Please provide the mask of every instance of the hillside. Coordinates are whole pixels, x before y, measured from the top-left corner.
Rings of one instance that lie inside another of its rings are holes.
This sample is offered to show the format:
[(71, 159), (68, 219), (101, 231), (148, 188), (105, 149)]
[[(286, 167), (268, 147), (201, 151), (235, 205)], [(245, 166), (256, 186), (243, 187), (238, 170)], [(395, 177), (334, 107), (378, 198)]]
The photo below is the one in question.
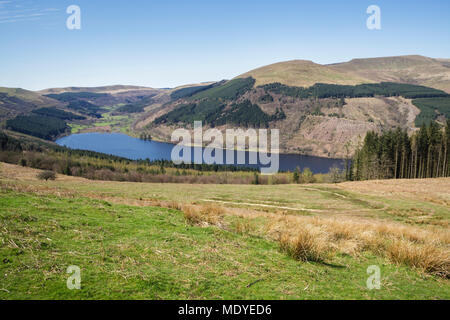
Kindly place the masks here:
[(160, 89), (156, 89), (145, 87), (140, 86), (120, 85), (110, 85), (112, 86), (90, 87), (77, 87), (55, 88), (51, 88), (42, 90), (37, 92), (43, 95), (54, 94), (58, 94), (66, 92), (73, 92), (71, 93), (80, 92), (84, 92), (107, 93), (114, 93), (140, 90), (147, 91), (151, 90), (156, 91), (160, 91)]
[(170, 100), (168, 90), (133, 86), (115, 85), (116, 86), (93, 87), (77, 87), (48, 89), (37, 92), (33, 92), (21, 89), (0, 88), (0, 121), (3, 120), (1, 127), (37, 137), (53, 140), (59, 136), (70, 133), (75, 133), (83, 131), (119, 131), (132, 134), (131, 128), (136, 118), (136, 114), (145, 112), (145, 108), (159, 102), (166, 102)]
[(419, 56), (403, 56), (368, 59), (358, 59), (345, 63), (330, 65), (320, 65), (310, 61), (298, 60), (278, 63), (252, 70), (229, 81), (177, 90), (171, 93), (171, 101), (151, 110), (137, 122), (135, 127), (138, 131), (146, 132), (156, 139), (168, 141), (173, 130), (178, 127), (190, 128), (194, 120), (201, 120), (208, 126), (224, 130), (230, 127), (277, 128), (281, 130), (281, 151), (286, 152), (328, 157), (343, 157), (352, 152), (363, 139), (368, 131), (382, 131), (398, 127), (411, 132), (433, 120), (443, 125), (450, 116), (450, 99), (447, 81), (450, 77), (449, 60), (428, 58)]
[(377, 58), (365, 59), (355, 59), (348, 62), (327, 66), (335, 70), (352, 76), (364, 78), (374, 82), (386, 82), (384, 81), (417, 84), (443, 90), (450, 94), (450, 64), (448, 59), (435, 59), (416, 55), (408, 56)]
[(322, 83), (346, 85), (352, 85), (373, 82), (366, 78), (358, 75), (354, 75), (326, 66), (303, 60), (293, 60), (295, 61), (282, 62), (259, 68), (240, 75), (238, 78), (244, 78), (251, 77), (256, 80), (255, 86), (258, 86), (273, 83), (281, 83), (290, 86), (309, 87), (317, 83)]
[(169, 140), (172, 131), (178, 127), (191, 128), (194, 120), (201, 120), (207, 126), (224, 130), (229, 127), (260, 128), (278, 128), (281, 132), (280, 150), (286, 153), (298, 153), (310, 155), (337, 158), (344, 158), (353, 152), (368, 131), (381, 131), (399, 127), (411, 132), (415, 130), (415, 126), (435, 120), (444, 123), (449, 114), (450, 100), (444, 91), (422, 86), (396, 83), (376, 83), (357, 85), (316, 84), (308, 88), (287, 86), (278, 83), (256, 86), (255, 79), (250, 77), (235, 79), (212, 88), (206, 87), (197, 92), (172, 101), (146, 119), (148, 124), (143, 130), (149, 132), (152, 136), (162, 140)]
[[(0, 163), (1, 236), (7, 241), (0, 242), (0, 272), (7, 275), (2, 280), (1, 299), (186, 299), (449, 299), (448, 223), (449, 179), (405, 180), (361, 182), (332, 185), (238, 186), (217, 185), (213, 186), (100, 182), (59, 175), (56, 181), (43, 182), (37, 179), (38, 170)], [(66, 267), (77, 264), (82, 270), (82, 290), (67, 290), (65, 285), (67, 278)], [(372, 265), (380, 266), (382, 273), (381, 290), (367, 290), (367, 268)], [(290, 238), (304, 244), (302, 253), (297, 254), (290, 249)]]
[(362, 84), (362, 83), (393, 82), (414, 84), (421, 85), (443, 90), (450, 93), (450, 64), (449, 59), (436, 59), (415, 55), (409, 56), (387, 57), (362, 59), (355, 59), (348, 62), (328, 65), (323, 65), (317, 64), (311, 61), (297, 60), (282, 62), (262, 67), (248, 72), (237, 77), (241, 78), (252, 77), (256, 80), (256, 86), (278, 82), (290, 86), (308, 87), (318, 83), (349, 85)]
[(44, 107), (51, 107), (58, 106), (59, 102), (50, 98), (43, 96), (38, 93), (18, 88), (10, 88), (0, 87), (0, 122), (6, 119), (11, 119), (18, 115), (22, 114), (26, 114), (32, 111), (32, 110)]

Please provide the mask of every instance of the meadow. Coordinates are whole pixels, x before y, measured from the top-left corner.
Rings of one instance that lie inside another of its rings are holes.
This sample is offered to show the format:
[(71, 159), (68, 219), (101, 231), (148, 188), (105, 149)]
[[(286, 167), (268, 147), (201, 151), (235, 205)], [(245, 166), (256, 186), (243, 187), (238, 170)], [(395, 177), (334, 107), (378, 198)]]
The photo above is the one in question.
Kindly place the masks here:
[[(398, 180), (305, 185), (200, 185), (91, 181), (83, 178), (58, 175), (55, 181), (41, 181), (36, 178), (39, 170), (2, 163), (0, 169), (0, 299), (307, 299), (449, 299), (449, 229), (450, 179)], [(68, 290), (66, 268), (75, 264), (82, 269), (82, 290)], [(381, 270), (381, 290), (369, 290), (366, 285), (368, 266), (377, 265)]]

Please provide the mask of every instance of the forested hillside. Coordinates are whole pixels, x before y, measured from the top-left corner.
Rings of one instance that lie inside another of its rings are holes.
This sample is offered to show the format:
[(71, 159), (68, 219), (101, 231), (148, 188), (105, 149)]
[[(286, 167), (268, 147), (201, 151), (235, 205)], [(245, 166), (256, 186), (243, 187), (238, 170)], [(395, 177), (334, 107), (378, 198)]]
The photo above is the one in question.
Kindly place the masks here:
[(87, 119), (83, 116), (77, 115), (73, 113), (54, 108), (40, 108), (42, 109), (37, 109), (32, 111), (32, 113), (44, 116), (57, 118), (63, 120), (82, 120)]
[(19, 116), (11, 120), (7, 120), (6, 125), (8, 129), (44, 139), (49, 140), (56, 138), (59, 135), (63, 133), (68, 129), (67, 124), (65, 121), (57, 118), (37, 115), (31, 115), (27, 116)]
[(344, 157), (349, 153), (353, 153), (368, 131), (381, 132), (397, 128), (411, 132), (421, 125), (435, 121), (443, 125), (448, 117), (450, 96), (444, 91), (420, 85), (388, 82), (347, 85), (317, 83), (309, 87), (296, 87), (278, 83), (271, 83), (257, 86), (255, 79), (249, 78), (239, 78), (214, 86), (193, 87), (174, 92), (172, 102), (167, 103), (151, 123), (146, 126), (143, 131), (162, 140), (168, 140), (171, 129), (179, 126), (190, 128), (195, 120), (201, 121), (206, 125), (212, 127), (277, 128), (281, 129), (281, 149), (285, 152), (291, 152), (330, 157)]
[(299, 87), (292, 87), (276, 83), (265, 85), (261, 87), (269, 92), (286, 95), (287, 96), (306, 99), (309, 98), (317, 98), (321, 99), (326, 98), (355, 98), (381, 96), (387, 97), (400, 96), (410, 99), (421, 98), (448, 97), (450, 95), (443, 91), (422, 86), (397, 83), (383, 82), (385, 83), (369, 84), (364, 84), (352, 86), (346, 85), (322, 84), (319, 83), (307, 88)]
[(441, 122), (445, 122), (445, 119), (450, 119), (450, 97), (445, 97), (441, 98), (426, 98), (416, 99), (411, 102), (422, 111), (421, 112), (416, 119), (416, 126), (420, 127), (424, 124), (428, 124), (433, 121), (437, 120), (441, 117)]

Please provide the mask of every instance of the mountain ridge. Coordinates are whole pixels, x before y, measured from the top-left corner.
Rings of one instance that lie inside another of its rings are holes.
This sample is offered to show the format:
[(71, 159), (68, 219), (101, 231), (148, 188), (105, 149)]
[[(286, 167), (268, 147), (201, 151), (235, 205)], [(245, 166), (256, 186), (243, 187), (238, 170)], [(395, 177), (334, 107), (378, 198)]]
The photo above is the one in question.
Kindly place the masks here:
[[(450, 59), (438, 59), (415, 55), (404, 56), (354, 59), (346, 62), (322, 65), (306, 60), (294, 60), (276, 63), (249, 71), (230, 80), (189, 84), (169, 89), (157, 89), (140, 86), (116, 85), (97, 87), (81, 87), (51, 88), (35, 92), (20, 89), (0, 88), (0, 120), (7, 120), (19, 115), (30, 113), (39, 106), (55, 105), (62, 110), (84, 116), (86, 120), (66, 119), (73, 133), (86, 132), (125, 132), (129, 134), (169, 142), (172, 131), (181, 127), (189, 129), (194, 120), (202, 120), (206, 127), (215, 127), (221, 130), (234, 127), (277, 128), (281, 130), (280, 148), (282, 152), (337, 158), (345, 157), (348, 144), (353, 151), (369, 131), (380, 132), (395, 128), (401, 128), (411, 133), (424, 123), (435, 121), (443, 125), (450, 116)], [(43, 110), (56, 116), (69, 116), (61, 111)]]
[(293, 60), (275, 63), (257, 68), (237, 76), (236, 78), (245, 78), (251, 76), (256, 80), (255, 86), (278, 82), (285, 85), (303, 87), (309, 87), (317, 83), (335, 84), (342, 85), (353, 85), (366, 83), (393, 82), (422, 85), (442, 90), (450, 94), (450, 59), (441, 58), (437, 59), (418, 55), (407, 55), (403, 56), (395, 56), (368, 58), (361, 58), (353, 59), (349, 61), (330, 64), (318, 64), (312, 61), (306, 60)]
[(418, 55), (409, 55), (407, 56), (399, 56), (375, 58), (358, 59), (354, 59), (348, 62), (339, 63), (332, 66), (334, 69), (363, 77), (375, 82), (389, 81), (394, 82), (423, 85), (437, 89), (443, 90), (450, 94), (450, 65), (447, 64), (449, 60), (441, 59), (436, 59)]
[(244, 78), (251, 77), (256, 80), (255, 86), (259, 86), (278, 82), (287, 85), (301, 87), (309, 87), (317, 83), (330, 83), (344, 85), (354, 85), (372, 82), (367, 79), (356, 76), (351, 76), (340, 71), (329, 67), (325, 65), (321, 65), (308, 60), (289, 60), (291, 61), (280, 62), (261, 67), (247, 72), (236, 77), (237, 78)]

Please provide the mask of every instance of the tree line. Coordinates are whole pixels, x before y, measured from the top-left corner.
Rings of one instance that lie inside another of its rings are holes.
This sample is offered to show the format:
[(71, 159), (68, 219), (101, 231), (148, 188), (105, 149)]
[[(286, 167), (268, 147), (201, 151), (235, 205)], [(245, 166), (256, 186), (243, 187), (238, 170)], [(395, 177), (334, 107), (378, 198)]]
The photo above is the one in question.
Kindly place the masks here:
[(387, 97), (396, 96), (402, 96), (409, 99), (424, 98), (449, 97), (449, 94), (441, 90), (436, 89), (423, 86), (407, 84), (386, 82), (367, 84), (355, 85), (346, 85), (324, 84), (318, 83), (308, 88), (287, 86), (280, 83), (272, 83), (261, 86), (265, 91), (303, 99), (312, 98), (353, 98), (368, 97), (383, 96)]
[(184, 104), (154, 120), (155, 125), (166, 123), (170, 124), (181, 122), (191, 124), (195, 121), (201, 121), (214, 127), (229, 124), (245, 127), (260, 128), (264, 128), (268, 127), (270, 122), (286, 119), (286, 115), (282, 108), (276, 108), (276, 112), (272, 115), (266, 113), (256, 104), (252, 104), (248, 99), (240, 103), (232, 103), (229, 108), (219, 99), (205, 99), (195, 103)]
[(450, 177), (450, 120), (448, 120), (444, 128), (433, 121), (427, 126), (423, 124), (419, 131), (410, 136), (404, 131), (400, 129), (388, 131), (381, 134), (370, 132), (366, 136), (362, 146), (358, 148), (351, 163), (348, 162), (346, 174), (348, 180), (391, 179), (408, 179), (425, 178)]

